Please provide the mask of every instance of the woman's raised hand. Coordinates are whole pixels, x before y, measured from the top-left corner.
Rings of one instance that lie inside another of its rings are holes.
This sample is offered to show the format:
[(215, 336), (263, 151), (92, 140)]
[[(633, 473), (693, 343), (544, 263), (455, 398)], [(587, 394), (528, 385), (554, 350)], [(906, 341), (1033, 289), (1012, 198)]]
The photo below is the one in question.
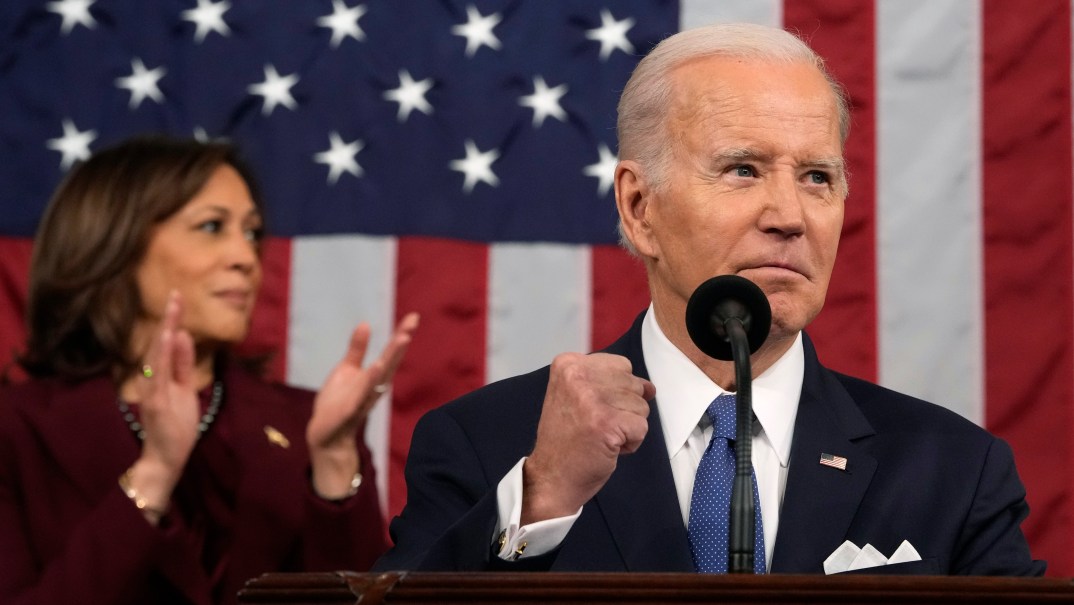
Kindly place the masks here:
[(147, 519), (155, 523), (167, 509), (171, 494), (180, 477), (198, 438), (198, 424), (200, 413), (194, 367), (194, 346), (191, 334), (179, 327), (182, 308), (181, 297), (177, 291), (172, 291), (166, 304), (161, 324), (144, 357), (142, 372), (136, 379), (140, 420), (144, 430), (144, 441), (141, 455), (125, 476), (126, 483), (142, 500)]
[(307, 427), (306, 436), (310, 451), (314, 490), (323, 497), (333, 499), (345, 496), (352, 491), (352, 481), (358, 472), (360, 464), (357, 447), (358, 430), (382, 394), (386, 391), (419, 323), (419, 315), (410, 312), (400, 321), (386, 346), (377, 359), (363, 367), (363, 362), (370, 339), (370, 326), (364, 322), (353, 330), (346, 353), (329, 375), (315, 399), (313, 412)]

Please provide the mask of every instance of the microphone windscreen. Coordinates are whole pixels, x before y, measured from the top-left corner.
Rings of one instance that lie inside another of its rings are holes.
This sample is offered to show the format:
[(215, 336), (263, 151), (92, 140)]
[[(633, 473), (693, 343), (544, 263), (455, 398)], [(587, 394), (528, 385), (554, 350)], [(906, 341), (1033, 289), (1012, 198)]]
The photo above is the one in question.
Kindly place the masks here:
[(731, 343), (723, 327), (724, 321), (732, 317), (740, 319), (745, 327), (750, 353), (756, 352), (767, 338), (771, 323), (771, 308), (762, 290), (748, 279), (735, 275), (723, 275), (706, 280), (694, 291), (688, 302), (686, 312), (686, 324), (689, 335), (699, 349), (713, 358), (728, 361), (733, 359)]

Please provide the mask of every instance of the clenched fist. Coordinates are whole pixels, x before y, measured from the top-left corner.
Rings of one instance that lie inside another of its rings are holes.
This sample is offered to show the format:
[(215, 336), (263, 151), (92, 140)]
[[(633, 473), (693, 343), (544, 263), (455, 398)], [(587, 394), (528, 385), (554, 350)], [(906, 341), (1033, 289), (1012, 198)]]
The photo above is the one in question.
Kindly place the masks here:
[(649, 401), (655, 396), (655, 387), (648, 381), (633, 375), (630, 361), (624, 357), (605, 353), (589, 354), (566, 353), (557, 356), (552, 362), (548, 386), (538, 427), (536, 445), (524, 465), (524, 478), (522, 524), (571, 515), (598, 492), (615, 470), (619, 455), (635, 452), (648, 432)]

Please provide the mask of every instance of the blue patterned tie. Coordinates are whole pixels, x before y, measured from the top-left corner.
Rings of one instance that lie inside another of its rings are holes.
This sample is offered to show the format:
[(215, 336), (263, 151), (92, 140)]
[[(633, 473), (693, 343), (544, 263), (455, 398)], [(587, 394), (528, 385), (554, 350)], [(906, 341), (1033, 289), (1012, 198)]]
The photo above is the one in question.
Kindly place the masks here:
[[(688, 524), (688, 533), (696, 570), (705, 573), (728, 573), (729, 515), (732, 488), (734, 480), (736, 457), (734, 443), (736, 426), (735, 395), (725, 394), (716, 398), (705, 412), (714, 426), (712, 436), (696, 472)], [(755, 573), (762, 574), (766, 573), (763, 529), (756, 477), (754, 472), (752, 479), (756, 523), (754, 565)]]

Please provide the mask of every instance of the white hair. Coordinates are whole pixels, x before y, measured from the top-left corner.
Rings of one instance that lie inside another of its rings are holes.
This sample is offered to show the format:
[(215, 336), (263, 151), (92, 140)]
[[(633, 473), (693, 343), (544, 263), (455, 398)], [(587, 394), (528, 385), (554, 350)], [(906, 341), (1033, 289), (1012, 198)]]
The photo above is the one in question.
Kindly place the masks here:
[[(717, 23), (679, 32), (663, 40), (639, 62), (626, 85), (619, 101), (617, 129), (620, 160), (629, 159), (639, 163), (650, 186), (659, 191), (665, 185), (671, 156), (665, 120), (673, 92), (670, 74), (677, 66), (691, 59), (713, 56), (722, 56), (778, 63), (805, 63), (816, 67), (829, 84), (837, 107), (841, 142), (845, 144), (850, 128), (850, 113), (846, 96), (842, 87), (826, 69), (823, 59), (798, 37), (781, 29), (753, 24), (737, 23)], [(636, 253), (628, 239), (624, 236), (620, 222), (620, 241), (629, 251)]]

